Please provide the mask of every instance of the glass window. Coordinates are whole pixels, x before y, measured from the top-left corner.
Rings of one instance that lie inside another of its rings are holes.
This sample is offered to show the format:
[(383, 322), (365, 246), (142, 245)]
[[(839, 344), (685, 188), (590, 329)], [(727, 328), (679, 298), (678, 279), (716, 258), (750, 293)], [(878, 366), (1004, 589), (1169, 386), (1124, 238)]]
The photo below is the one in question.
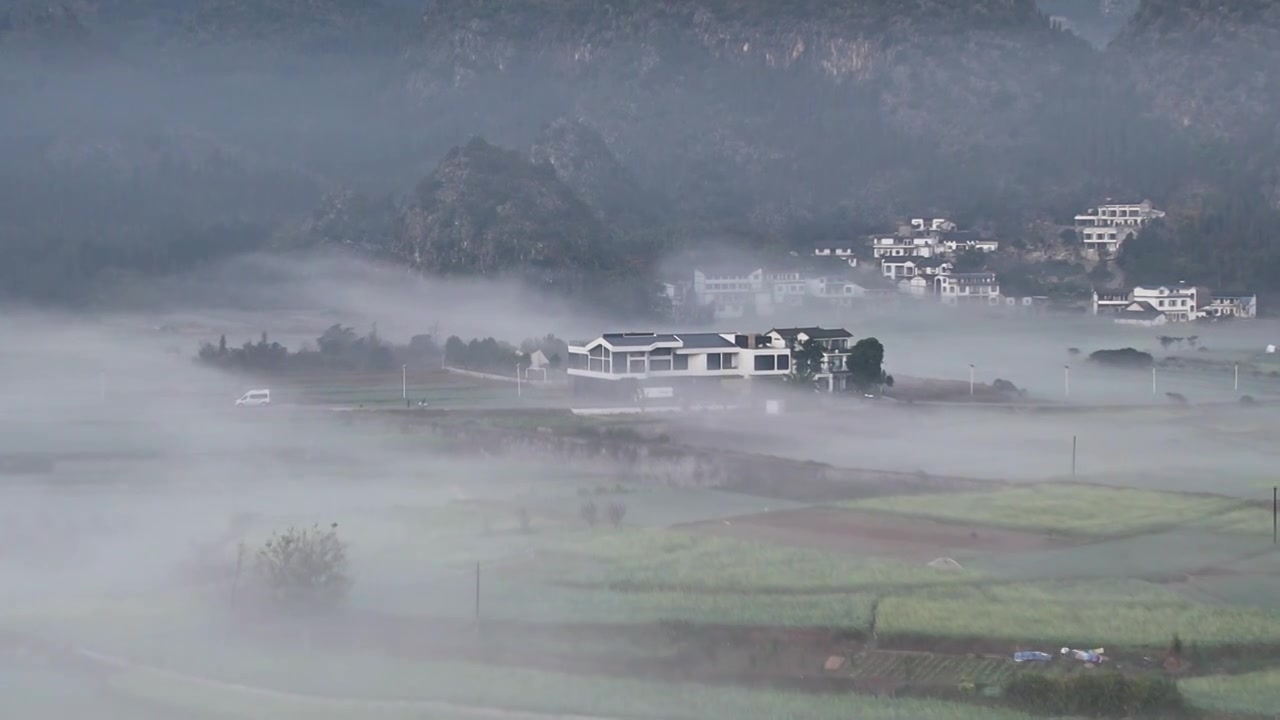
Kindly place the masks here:
[(674, 362), (674, 369), (678, 371), (683, 370), (688, 370), (689, 359), (688, 355), (682, 355), (678, 354), (673, 356)]
[(775, 356), (771, 355), (756, 355), (754, 359), (754, 369), (757, 371), (770, 371), (775, 369), (776, 365)]
[(785, 354), (777, 356), (777, 366), (776, 366), (778, 370), (789, 370), (789, 366), (790, 356)]
[(710, 353), (706, 355), (707, 369), (710, 370), (721, 370), (721, 354), (717, 353)]

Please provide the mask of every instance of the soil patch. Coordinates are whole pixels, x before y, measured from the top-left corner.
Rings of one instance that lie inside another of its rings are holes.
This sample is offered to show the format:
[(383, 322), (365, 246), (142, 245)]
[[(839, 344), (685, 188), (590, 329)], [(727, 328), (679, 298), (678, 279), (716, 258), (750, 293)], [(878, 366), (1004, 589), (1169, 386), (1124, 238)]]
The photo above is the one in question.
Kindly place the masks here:
[(1073, 542), (1060, 536), (1030, 532), (955, 524), (922, 518), (909, 518), (873, 513), (823, 508), (804, 508), (741, 516), (722, 521), (708, 521), (679, 526), (684, 529), (747, 540), (785, 544), (831, 551), (888, 556), (915, 561), (928, 562), (959, 550), (986, 552), (1015, 552), (1065, 547)]

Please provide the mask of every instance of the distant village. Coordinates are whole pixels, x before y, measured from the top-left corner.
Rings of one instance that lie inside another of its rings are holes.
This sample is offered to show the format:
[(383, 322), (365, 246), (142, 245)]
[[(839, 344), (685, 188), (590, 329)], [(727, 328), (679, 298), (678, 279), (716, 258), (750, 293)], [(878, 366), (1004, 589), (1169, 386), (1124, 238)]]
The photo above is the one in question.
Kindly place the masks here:
[[(1048, 305), (1048, 296), (1004, 294), (995, 271), (957, 272), (957, 260), (962, 253), (993, 253), (1001, 247), (998, 239), (976, 230), (962, 230), (948, 218), (914, 218), (893, 232), (838, 241), (826, 240), (814, 244), (811, 251), (797, 252), (763, 263), (745, 263), (731, 259), (699, 264), (668, 280), (663, 287), (679, 318), (721, 320), (770, 317), (785, 309), (814, 306), (854, 307), (860, 304), (916, 301), (1025, 310), (1042, 309)], [(1125, 288), (1094, 288), (1088, 311), (1123, 324), (1152, 326), (1206, 319), (1255, 318), (1258, 310), (1256, 294), (1217, 295), (1209, 288), (1172, 280), (1166, 283)], [(1085, 256), (1097, 261), (1116, 257), (1121, 247), (1151, 221), (1165, 215), (1146, 201), (1132, 204), (1105, 203), (1074, 216), (1074, 234)]]

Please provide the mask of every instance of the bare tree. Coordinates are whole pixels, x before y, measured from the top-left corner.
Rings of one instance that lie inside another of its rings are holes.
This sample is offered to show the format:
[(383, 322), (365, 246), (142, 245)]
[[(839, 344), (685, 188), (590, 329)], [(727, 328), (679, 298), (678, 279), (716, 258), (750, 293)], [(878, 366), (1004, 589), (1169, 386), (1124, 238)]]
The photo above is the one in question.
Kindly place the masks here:
[(608, 518), (610, 522), (615, 528), (619, 527), (626, 514), (626, 505), (620, 502), (614, 502), (609, 505), (607, 509)]
[(580, 517), (586, 522), (589, 527), (594, 528), (598, 520), (598, 508), (594, 501), (589, 501), (580, 505)]
[(325, 528), (315, 525), (310, 528), (289, 528), (282, 533), (274, 534), (256, 554), (255, 573), (266, 598), (281, 610), (290, 611), (331, 608), (343, 602), (352, 584), (347, 568), (346, 544), (337, 537), (337, 523)]

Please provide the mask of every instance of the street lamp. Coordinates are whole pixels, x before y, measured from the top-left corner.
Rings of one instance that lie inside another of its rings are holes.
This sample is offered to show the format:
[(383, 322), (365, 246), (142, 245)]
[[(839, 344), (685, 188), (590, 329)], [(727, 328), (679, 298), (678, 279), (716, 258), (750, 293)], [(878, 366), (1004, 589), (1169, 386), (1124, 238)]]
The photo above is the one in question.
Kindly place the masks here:
[(402, 399), (407, 400), (407, 363), (402, 366)]
[(969, 393), (971, 397), (974, 395), (974, 366), (971, 362), (969, 365)]
[(1064, 395), (1069, 398), (1070, 392), (1070, 365), (1064, 365)]
[(518, 362), (516, 365), (516, 370), (517, 390), (518, 398), (522, 397), (522, 388), (520, 370), (520, 365)]

